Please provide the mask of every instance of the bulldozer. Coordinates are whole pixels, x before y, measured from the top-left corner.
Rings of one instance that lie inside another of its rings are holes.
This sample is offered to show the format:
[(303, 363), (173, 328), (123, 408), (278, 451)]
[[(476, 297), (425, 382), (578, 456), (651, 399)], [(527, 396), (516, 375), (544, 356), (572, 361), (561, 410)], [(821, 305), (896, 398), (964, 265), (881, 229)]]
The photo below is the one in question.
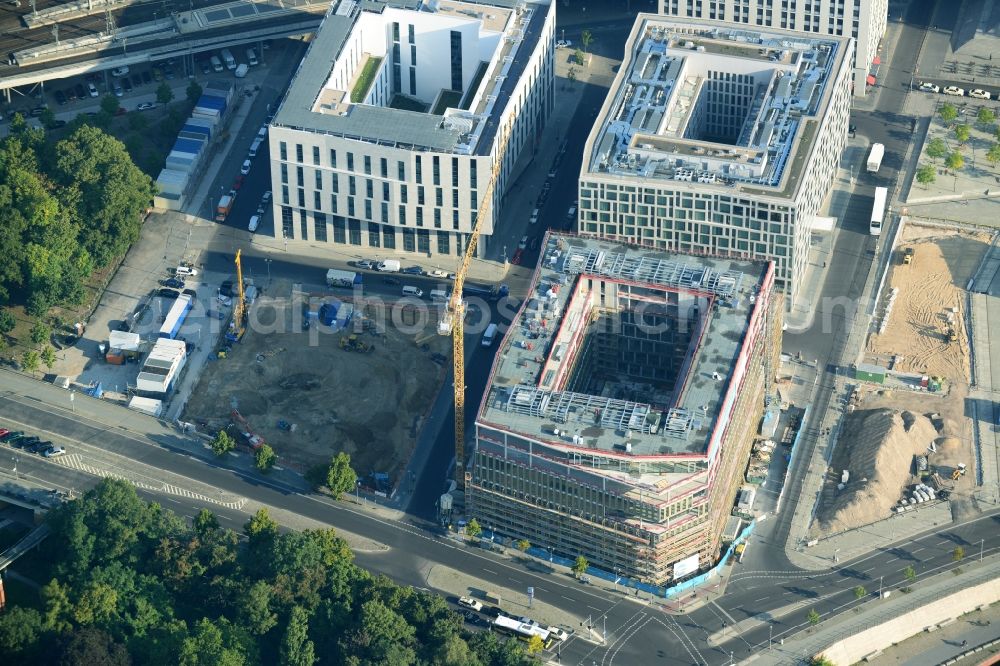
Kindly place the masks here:
[(949, 343), (957, 342), (958, 338), (957, 331), (955, 327), (949, 326), (946, 334), (946, 338)]
[(913, 248), (904, 248), (902, 259), (903, 264), (907, 265), (911, 264), (914, 256), (914, 252)]
[(340, 348), (346, 351), (355, 351), (361, 353), (370, 353), (374, 351), (375, 347), (360, 340), (356, 334), (351, 334), (351, 335), (341, 337), (339, 341)]
[(966, 471), (966, 465), (963, 463), (958, 463), (958, 465), (952, 472), (951, 479), (954, 481), (958, 480), (960, 477), (965, 475)]

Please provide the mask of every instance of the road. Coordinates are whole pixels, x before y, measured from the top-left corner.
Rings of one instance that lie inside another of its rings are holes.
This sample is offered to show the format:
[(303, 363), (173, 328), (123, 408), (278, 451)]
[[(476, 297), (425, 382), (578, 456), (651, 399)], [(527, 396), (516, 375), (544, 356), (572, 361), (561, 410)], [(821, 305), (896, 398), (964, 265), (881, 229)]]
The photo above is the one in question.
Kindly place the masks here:
[[(724, 596), (680, 619), (667, 614), (660, 608), (592, 586), (582, 586), (560, 576), (526, 569), (522, 565), (440, 535), (433, 527), (416, 516), (399, 521), (377, 517), (355, 506), (300, 492), (264, 477), (219, 465), (215, 460), (177, 454), (173, 437), (148, 438), (121, 423), (110, 427), (88, 418), (86, 401), (77, 401), (77, 413), (16, 394), (18, 383), (32, 381), (18, 376), (5, 384), (12, 388), (0, 396), (0, 419), (39, 424), (70, 439), (68, 449), (85, 454), (96, 449), (209, 486), (385, 543), (390, 550), (380, 553), (358, 552), (357, 561), (363, 567), (389, 576), (401, 584), (428, 587), (424, 574), (432, 563), (446, 566), (491, 585), (518, 588), (534, 586), (540, 599), (578, 617), (591, 615), (608, 628), (608, 646), (575, 637), (560, 650), (563, 664), (649, 663), (649, 645), (658, 646), (657, 664), (725, 663), (729, 650), (744, 654), (767, 645), (768, 627), (763, 623), (737, 634), (732, 628), (737, 621), (771, 610), (776, 616), (771, 632), (772, 638), (786, 637), (803, 628), (808, 608), (824, 614), (857, 606), (852, 590), (860, 584), (873, 594), (880, 581), (886, 588), (902, 584), (906, 565), (913, 565), (919, 578), (950, 565), (954, 546), (963, 545), (968, 559), (1000, 551), (1000, 522), (995, 515), (897, 543), (894, 547), (848, 562), (833, 564), (831, 571), (802, 573), (778, 561), (757, 565), (738, 565)], [(18, 472), (60, 488), (81, 491), (97, 482), (94, 476), (23, 452), (18, 458)], [(225, 526), (239, 530), (248, 517), (243, 511), (186, 497), (143, 491), (146, 496), (189, 518), (204, 506), (217, 513)], [(722, 631), (724, 621), (730, 635), (719, 645), (708, 646), (707, 637)], [(0, 454), (0, 468), (9, 469), (11, 450), (5, 446)], [(64, 399), (64, 392), (51, 386), (35, 386), (33, 394), (40, 389)], [(433, 491), (434, 475), (423, 475), (429, 492)], [(444, 473), (432, 456), (429, 466)], [(807, 606), (787, 608), (797, 602)]]

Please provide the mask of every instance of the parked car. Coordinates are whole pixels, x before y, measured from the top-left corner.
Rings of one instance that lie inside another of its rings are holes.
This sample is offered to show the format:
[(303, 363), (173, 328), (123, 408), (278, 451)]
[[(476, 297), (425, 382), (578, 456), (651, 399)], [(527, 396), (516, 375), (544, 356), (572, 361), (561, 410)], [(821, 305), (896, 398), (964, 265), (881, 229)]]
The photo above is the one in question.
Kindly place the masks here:
[(57, 119), (52, 121), (49, 125), (49, 129), (58, 129), (64, 127), (68, 124), (66, 120)]
[(556, 48), (571, 48), (572, 44), (571, 40), (560, 39), (556, 41)]
[(173, 288), (178, 289), (182, 289), (185, 284), (184, 280), (178, 277), (173, 277), (164, 281), (163, 284), (164, 286)]
[(130, 93), (134, 90), (131, 82), (128, 77), (122, 77), (121, 82), (122, 87), (124, 88), (125, 92)]
[(991, 99), (991, 94), (987, 91), (980, 89), (973, 89), (969, 91), (969, 96), (974, 98), (987, 100)]
[(66, 97), (68, 101), (73, 101), (79, 98), (74, 87), (71, 86), (63, 91)]
[(75, 95), (77, 99), (84, 99), (87, 95), (86, 89), (84, 87), (82, 83), (77, 83), (74, 88)]
[(518, 249), (514, 254), (510, 261), (511, 264), (515, 265), (519, 265), (522, 259), (523, 250)]
[(265, 205), (266, 204), (270, 201), (272, 196), (272, 192), (270, 191), (265, 191), (262, 197), (262, 201)]
[(26, 450), (32, 453), (39, 453), (47, 448), (53, 444), (48, 441), (43, 441), (38, 438), (34, 438), (38, 441), (33, 442), (31, 445), (26, 447)]
[(203, 75), (211, 75), (212, 69), (209, 60), (204, 60), (200, 62), (200, 67)]
[(66, 104), (67, 100), (66, 94), (61, 90), (56, 90), (55, 94), (55, 98), (58, 105), (62, 106)]
[(235, 294), (233, 290), (234, 285), (232, 280), (226, 280), (221, 284), (220, 289), (220, 294), (227, 296), (234, 296)]
[(423, 269), (419, 266), (410, 266), (400, 270), (400, 273), (412, 275), (421, 275), (424, 273)]
[(88, 83), (88, 93), (91, 98), (97, 98), (99, 95), (98, 89), (96, 87), (93, 83)]
[(38, 117), (43, 114), (45, 110), (45, 106), (39, 106), (31, 109), (29, 113), (31, 117)]
[(360, 260), (354, 263), (357, 268), (365, 270), (374, 270), (376, 267), (376, 262), (369, 260)]
[(113, 80), (112, 86), (113, 94), (117, 97), (122, 97), (124, 93), (123, 88), (118, 80)]
[(926, 82), (921, 82), (918, 88), (922, 91), (937, 93), (941, 92), (940, 91), (940, 87), (932, 83)]
[(942, 92), (947, 95), (958, 96), (965, 96), (965, 90), (956, 86), (946, 86)]
[(401, 281), (397, 278), (388, 276), (382, 278), (383, 283), (390, 285), (397, 285), (395, 286), (401, 285)]
[(244, 175), (239, 175), (235, 178), (233, 186), (233, 190), (240, 190), (244, 181)]
[(175, 77), (172, 67), (168, 64), (162, 68), (164, 77), (168, 80), (173, 80)]
[(463, 596), (458, 599), (458, 605), (477, 611), (481, 611), (483, 608), (483, 604), (477, 600), (472, 598)]
[(241, 169), (241, 175), (248, 175), (252, 165), (251, 161), (248, 159), (243, 162)]
[(11, 434), (9, 430), (4, 428), (0, 428), (0, 442), (6, 441), (7, 434)]
[(137, 105), (136, 109), (140, 111), (152, 109), (156, 107), (156, 103), (150, 102), (144, 102)]
[(0, 441), (12, 444), (18, 440), (24, 437), (23, 431), (9, 431), (3, 435)]
[(174, 289), (166, 288), (160, 288), (157, 292), (157, 296), (168, 299), (175, 299), (179, 297), (180, 293)]
[(439, 278), (443, 278), (441, 279), (447, 278), (448, 274), (447, 272), (439, 269), (436, 269), (429, 272), (428, 275), (432, 277)]
[(518, 250), (522, 250), (526, 249), (528, 241), (528, 236), (524, 235), (521, 239), (518, 245)]
[(55, 457), (65, 454), (66, 452), (65, 448), (60, 446), (50, 446), (43, 451), (43, 456), (48, 458)]
[(193, 277), (198, 275), (198, 271), (194, 268), (189, 266), (181, 265), (175, 268), (175, 276), (191, 276)]
[(122, 66), (112, 70), (111, 75), (115, 77), (121, 77), (127, 75), (129, 72), (129, 66)]

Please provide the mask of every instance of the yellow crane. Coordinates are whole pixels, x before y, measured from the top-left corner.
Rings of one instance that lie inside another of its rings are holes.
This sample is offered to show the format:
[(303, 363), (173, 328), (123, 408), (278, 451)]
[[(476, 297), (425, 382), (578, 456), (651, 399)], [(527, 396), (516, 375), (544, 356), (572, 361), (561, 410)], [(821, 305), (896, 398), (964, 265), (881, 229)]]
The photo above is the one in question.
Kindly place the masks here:
[(464, 488), (465, 483), (464, 472), (465, 407), (464, 318), (465, 314), (462, 294), (465, 280), (476, 251), (483, 222), (490, 210), (494, 191), (499, 178), (510, 134), (510, 126), (508, 121), (501, 129), (501, 135), (489, 180), (483, 195), (481, 204), (476, 214), (475, 223), (461, 265), (457, 271), (452, 294), (443, 317), (438, 327), (439, 334), (452, 336), (453, 348), (454, 407), (455, 417), (454, 425), (455, 445), (455, 480), (458, 486)]
[(237, 250), (234, 262), (236, 267), (237, 279), (237, 297), (234, 304), (233, 315), (233, 324), (234, 328), (233, 332), (237, 341), (240, 340), (245, 332), (246, 312), (245, 298), (241, 264), (241, 250)]

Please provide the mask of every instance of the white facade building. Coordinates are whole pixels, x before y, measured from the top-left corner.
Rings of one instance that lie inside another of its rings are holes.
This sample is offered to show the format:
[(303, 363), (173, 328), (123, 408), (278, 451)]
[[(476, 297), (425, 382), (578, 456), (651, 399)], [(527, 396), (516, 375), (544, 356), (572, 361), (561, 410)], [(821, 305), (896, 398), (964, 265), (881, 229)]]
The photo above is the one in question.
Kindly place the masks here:
[(276, 237), (288, 240), (355, 246), (381, 257), (394, 252), (457, 256), (463, 253), (487, 188), (503, 138), (510, 136), (480, 240), (481, 252), (488, 243), (509, 171), (523, 148), (533, 145), (553, 105), (554, 2), (500, 0), (478, 3), (449, 0), (414, 2), (341, 0), (324, 19), (270, 127), (269, 136)]
[(176, 380), (185, 366), (187, 358), (185, 341), (166, 338), (158, 338), (147, 356), (137, 377), (136, 386), (136, 393), (145, 397), (163, 397), (169, 394), (175, 385)]
[(625, 58), (585, 146), (579, 186), (578, 232), (678, 252), (774, 260), (777, 286), (785, 291), (788, 306), (793, 302), (808, 259), (811, 233), (829, 225), (820, 213), (831, 188), (847, 138), (853, 39), (748, 30), (743, 27), (642, 14), (638, 18), (626, 46)]
[(852, 79), (855, 96), (864, 96), (869, 85), (874, 85), (877, 50), (886, 30), (888, 13), (888, 0), (776, 0), (659, 0), (659, 12), (664, 15), (740, 24), (748, 29), (767, 28), (809, 33), (813, 35), (848, 36), (856, 40), (856, 57)]

